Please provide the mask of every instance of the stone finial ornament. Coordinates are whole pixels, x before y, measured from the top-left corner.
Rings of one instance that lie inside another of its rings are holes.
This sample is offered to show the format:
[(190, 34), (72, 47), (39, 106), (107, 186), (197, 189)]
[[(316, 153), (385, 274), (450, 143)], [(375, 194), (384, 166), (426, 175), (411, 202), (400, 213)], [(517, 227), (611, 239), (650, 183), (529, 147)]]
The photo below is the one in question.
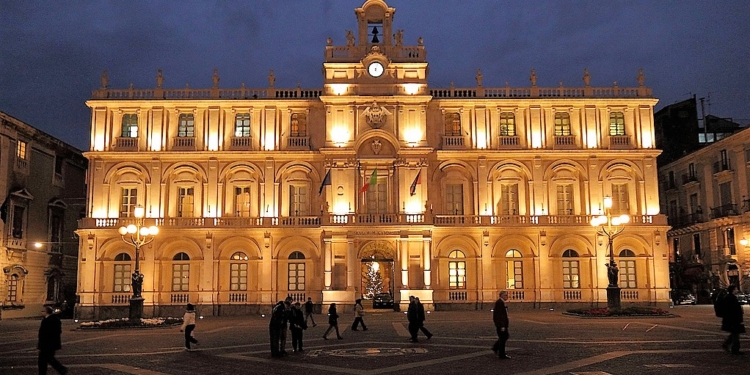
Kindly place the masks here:
[(271, 69), (268, 76), (269, 87), (274, 87), (275, 81), (274, 71)]
[(355, 44), (355, 38), (353, 32), (350, 30), (346, 30), (346, 34), (347, 46), (349, 47), (353, 47)]
[(645, 83), (645, 77), (644, 73), (643, 68), (639, 68), (638, 73), (637, 80), (639, 88), (640, 87), (644, 87)]
[(164, 79), (163, 77), (163, 73), (161, 69), (158, 69), (156, 80), (157, 86), (157, 88), (162, 88)]
[(585, 86), (589, 88), (590, 84), (591, 77), (587, 68), (584, 69), (583, 81)]
[(213, 86), (211, 87), (215, 88), (218, 88), (218, 86), (220, 79), (217, 68), (215, 68), (213, 74), (212, 78)]
[(481, 72), (481, 69), (478, 68), (477, 71), (477, 73), (475, 77), (477, 84), (477, 86), (482, 86), (483, 76)]
[(537, 76), (534, 68), (532, 68), (531, 71), (530, 79), (531, 85), (532, 87), (536, 87), (537, 83)]
[(101, 89), (107, 89), (109, 80), (107, 70), (103, 70), (102, 72), (101, 79)]

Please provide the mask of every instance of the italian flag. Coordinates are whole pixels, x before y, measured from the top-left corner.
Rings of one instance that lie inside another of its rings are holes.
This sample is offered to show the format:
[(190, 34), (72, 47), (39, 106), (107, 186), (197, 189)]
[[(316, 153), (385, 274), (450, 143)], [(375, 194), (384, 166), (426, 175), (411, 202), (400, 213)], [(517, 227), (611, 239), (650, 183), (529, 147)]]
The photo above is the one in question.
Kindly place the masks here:
[(374, 170), (370, 177), (369, 181), (360, 189), (360, 193), (363, 193), (367, 191), (371, 185), (377, 185), (377, 170)]

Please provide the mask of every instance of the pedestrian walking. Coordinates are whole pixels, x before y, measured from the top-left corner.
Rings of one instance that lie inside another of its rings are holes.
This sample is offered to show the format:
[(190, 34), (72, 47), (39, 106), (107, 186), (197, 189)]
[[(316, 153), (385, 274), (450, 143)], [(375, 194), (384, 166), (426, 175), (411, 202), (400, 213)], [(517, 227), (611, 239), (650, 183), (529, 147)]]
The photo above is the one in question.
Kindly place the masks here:
[(338, 339), (343, 339), (339, 332), (338, 325), (338, 316), (336, 307), (336, 303), (331, 303), (328, 312), (328, 318), (329, 326), (323, 335), (323, 339), (326, 340), (328, 339), (327, 336), (331, 331), (331, 330), (335, 329), (336, 333)]
[(289, 323), (291, 332), (293, 352), (303, 352), (303, 330), (307, 329), (307, 325), (302, 311), (300, 302), (296, 302), (292, 310), (292, 318)]
[(727, 289), (727, 294), (721, 302), (723, 305), (722, 323), (721, 330), (725, 331), (730, 333), (722, 345), (722, 348), (727, 351), (731, 351), (731, 354), (738, 355), (745, 354), (740, 351), (740, 341), (739, 337), (740, 333), (745, 333), (746, 329), (743, 323), (743, 309), (736, 296), (738, 290), (736, 285), (729, 285)]
[(191, 343), (197, 345), (198, 345), (198, 340), (194, 336), (194, 332), (196, 325), (196, 312), (193, 304), (188, 303), (186, 307), (186, 311), (183, 317), (183, 323), (181, 327), (180, 332), (184, 332), (185, 344), (185, 350), (191, 351)]
[(61, 321), (51, 306), (45, 306), (41, 311), (43, 318), (42, 318), (38, 334), (38, 342), (37, 346), (38, 352), (38, 370), (40, 375), (46, 375), (48, 364), (52, 366), (59, 374), (66, 374), (69, 370), (55, 358), (55, 352), (61, 349)]
[(418, 297), (415, 297), (415, 301), (417, 305), (418, 310), (419, 326), (419, 330), (426, 336), (428, 340), (433, 336), (431, 332), (425, 327), (424, 328), (424, 323), (426, 319), (426, 316), (425, 312), (424, 307)]
[(308, 318), (312, 321), (313, 325), (311, 326), (316, 327), (317, 325), (314, 320), (313, 314), (314, 310), (314, 304), (312, 301), (311, 297), (308, 297), (307, 302), (305, 302), (305, 309), (304, 313), (305, 317), (305, 322), (307, 325)]
[(410, 301), (407, 310), (408, 329), (411, 336), (410, 341), (413, 342), (418, 342), (417, 335), (420, 327), (418, 307), (414, 296), (410, 296), (409, 299)]
[(363, 320), (364, 314), (365, 316), (364, 308), (361, 303), (361, 299), (356, 299), (354, 307), (354, 315), (355, 319), (351, 327), (352, 331), (358, 331), (358, 326), (360, 323), (364, 332), (368, 330)]
[(493, 311), (493, 321), (496, 327), (498, 339), (493, 346), (492, 349), (501, 359), (511, 359), (506, 353), (506, 343), (509, 337), (508, 328), (509, 322), (506, 303), (508, 299), (508, 291), (500, 291), (499, 298), (496, 302)]

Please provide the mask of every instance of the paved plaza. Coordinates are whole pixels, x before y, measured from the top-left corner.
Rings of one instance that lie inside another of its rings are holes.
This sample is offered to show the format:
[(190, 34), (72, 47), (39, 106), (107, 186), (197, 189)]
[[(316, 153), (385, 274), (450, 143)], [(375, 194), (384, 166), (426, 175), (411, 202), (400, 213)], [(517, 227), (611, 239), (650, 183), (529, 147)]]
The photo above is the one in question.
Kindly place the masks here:
[[(219, 374), (350, 374), (365, 375), (388, 374), (467, 374), (488, 373), (536, 375), (555, 374), (621, 375), (628, 374), (746, 374), (750, 372), (750, 355), (732, 356), (721, 350), (720, 344), (725, 335), (720, 329), (720, 319), (714, 317), (711, 306), (679, 306), (672, 309), (678, 318), (585, 319), (561, 315), (560, 311), (514, 311), (512, 304), (508, 360), (499, 360), (490, 349), (496, 338), (490, 311), (434, 312), (428, 316), (426, 325), (435, 336), (429, 340), (421, 335), (419, 344), (408, 342), (405, 314), (391, 311), (369, 311), (365, 318), (369, 331), (342, 330), (352, 322), (351, 314), (342, 314), (340, 322), (344, 339), (322, 340), (322, 334), (327, 327), (325, 315), (316, 315), (319, 326), (305, 330), (304, 353), (291, 353), (291, 335), (287, 345), (288, 357), (271, 358), (268, 340), (268, 319), (257, 316), (233, 317), (208, 317), (198, 321), (196, 333), (201, 344), (198, 350), (190, 352), (183, 351), (181, 334), (178, 327), (134, 330), (76, 330), (77, 324), (69, 320), (63, 321), (63, 350), (59, 351), (57, 358), (70, 368), (70, 374), (136, 374), (140, 375)], [(36, 337), (39, 320), (0, 320), (0, 374), (36, 374)], [(750, 348), (750, 340), (745, 336), (742, 341), (743, 350)]]

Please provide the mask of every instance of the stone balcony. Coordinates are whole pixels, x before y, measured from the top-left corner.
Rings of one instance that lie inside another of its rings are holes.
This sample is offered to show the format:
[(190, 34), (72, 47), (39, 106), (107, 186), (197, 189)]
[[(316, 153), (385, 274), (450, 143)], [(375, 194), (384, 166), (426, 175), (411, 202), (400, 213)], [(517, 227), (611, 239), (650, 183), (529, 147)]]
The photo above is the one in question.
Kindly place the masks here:
[[(316, 216), (269, 217), (216, 217), (174, 218), (145, 218), (145, 225), (155, 225), (165, 229), (218, 228), (315, 228), (327, 226), (349, 226), (353, 227), (370, 226), (398, 226), (429, 225), (439, 227), (470, 227), (474, 226), (489, 227), (567, 226), (590, 226), (592, 215), (548, 215), (538, 216), (516, 215), (499, 216), (481, 215), (444, 215), (424, 213), (410, 214), (403, 213), (387, 214), (370, 214), (353, 213), (341, 215), (327, 214)], [(79, 221), (78, 229), (115, 229), (135, 223), (134, 218), (84, 218)], [(663, 215), (632, 215), (630, 225), (667, 225), (667, 218)]]

